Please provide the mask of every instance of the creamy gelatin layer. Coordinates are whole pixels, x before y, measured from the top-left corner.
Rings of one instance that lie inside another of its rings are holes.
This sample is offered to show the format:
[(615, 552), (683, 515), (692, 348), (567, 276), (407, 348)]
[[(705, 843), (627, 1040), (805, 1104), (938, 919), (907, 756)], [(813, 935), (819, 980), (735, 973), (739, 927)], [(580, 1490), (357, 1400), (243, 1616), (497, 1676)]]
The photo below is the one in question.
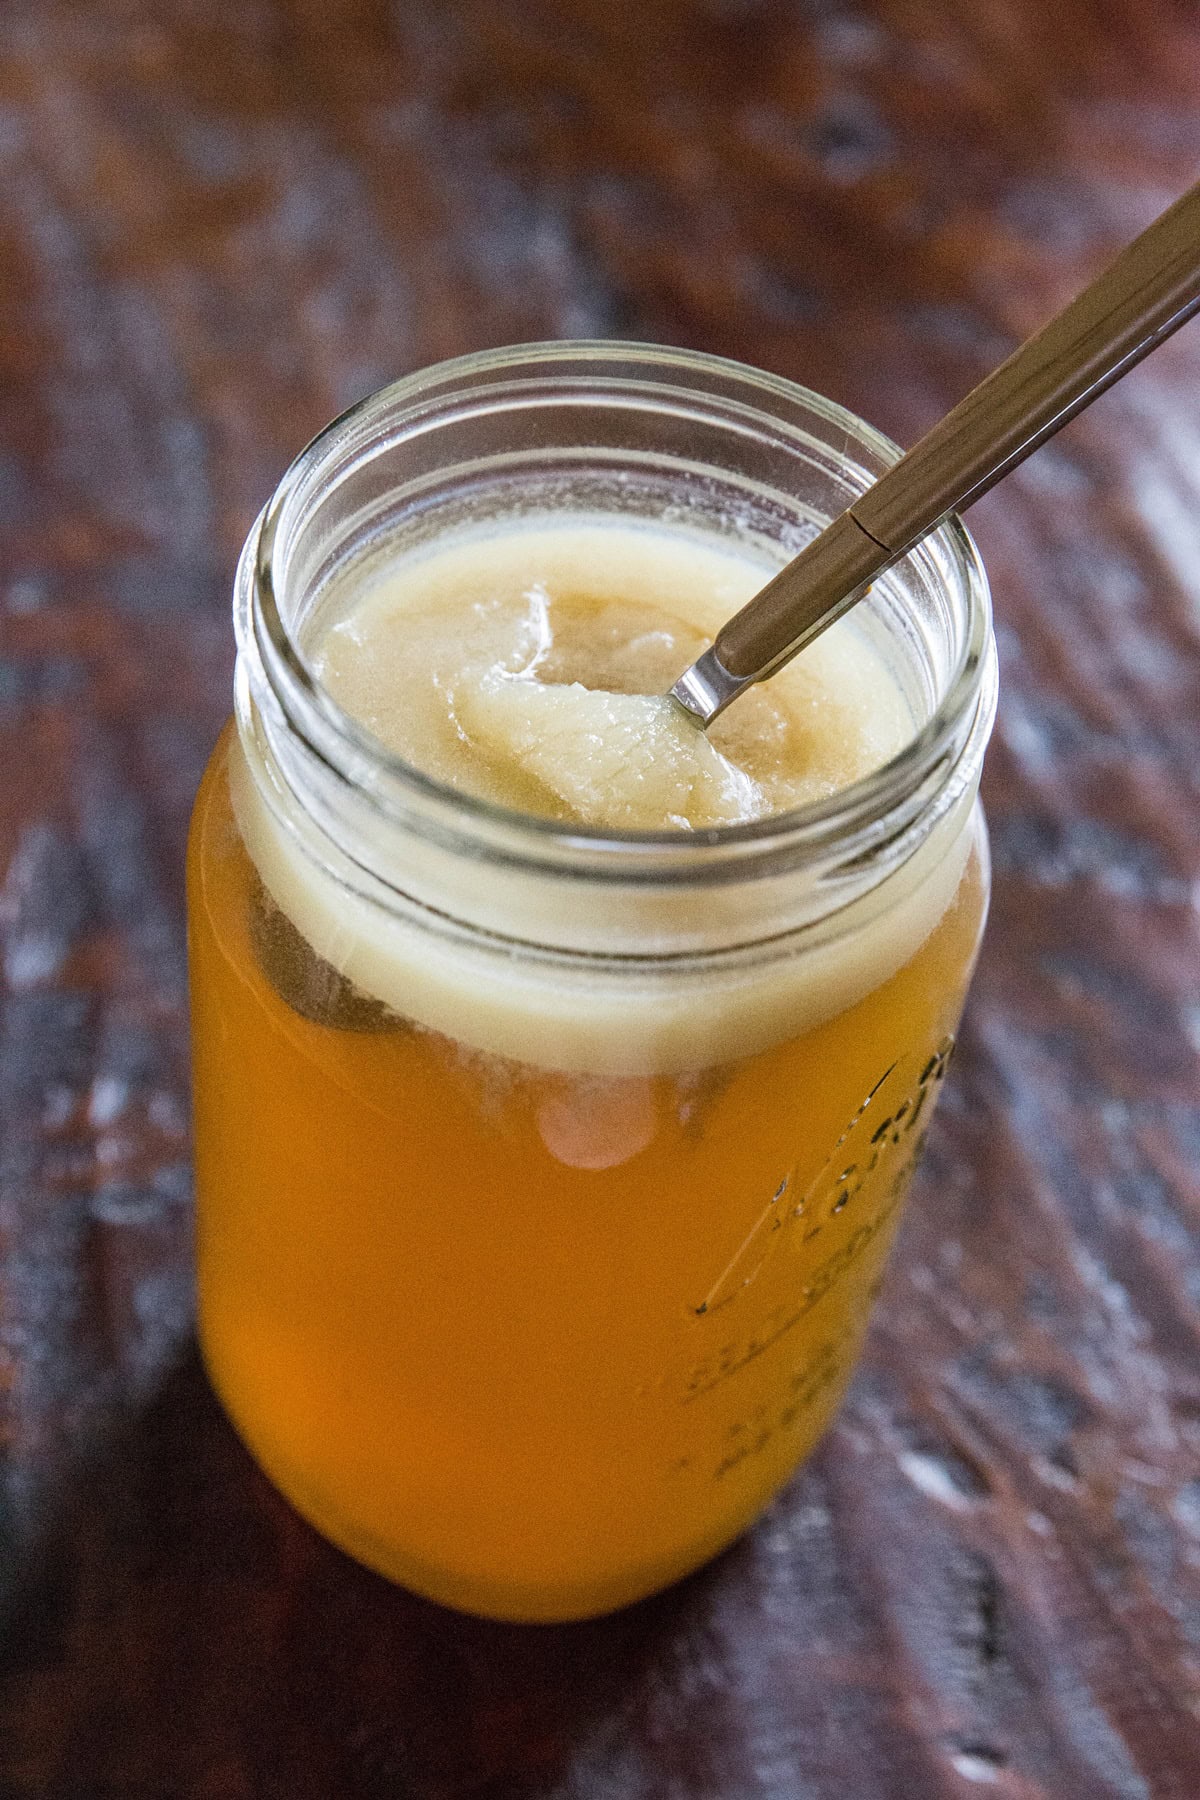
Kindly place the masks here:
[(517, 810), (594, 827), (687, 830), (758, 819), (833, 794), (894, 755), (913, 726), (905, 702), (872, 646), (849, 621), (837, 626), (774, 680), (745, 694), (705, 736), (665, 698), (666, 691), (730, 616), (770, 578), (772, 568), (717, 543), (636, 524), (542, 523), (515, 527), (393, 564), (335, 606), (341, 615), (315, 645), (316, 672), (340, 703), (409, 763), (455, 787)]
[[(833, 795), (889, 760), (915, 729), (907, 697), (868, 632), (852, 617), (840, 622), (777, 676), (740, 697), (706, 737), (664, 698), (669, 685), (772, 574), (773, 566), (721, 538), (645, 523), (557, 517), (522, 518), (415, 553), (364, 558), (321, 598), (305, 644), (317, 675), (338, 702), (388, 748), (437, 781), (510, 809), (587, 828), (688, 833), (769, 817)], [(396, 885), (416, 901), (407, 918), (362, 892), (362, 854), (346, 867), (265, 767), (254, 770), (255, 744), (245, 735), (229, 779), (241, 836), (270, 897), (315, 953), (366, 997), (472, 1050), (565, 1070), (628, 1075), (691, 1069), (753, 1053), (844, 1009), (914, 955), (952, 899), (967, 855), (969, 797), (889, 879), (874, 902), (807, 945), (804, 958), (707, 968), (703, 977), (662, 964), (639, 983), (588, 960), (598, 955), (673, 955), (704, 942), (751, 943), (778, 935), (786, 880), (694, 890), (593, 889), (583, 906), (576, 884), (525, 880), (509, 869), (438, 866), (436, 847), (410, 840)], [(588, 956), (571, 968), (542, 958), (500, 959), (486, 942), (448, 941), (435, 922), (460, 906), (492, 938), (583, 948)], [(371, 867), (391, 854), (382, 838), (365, 852)]]

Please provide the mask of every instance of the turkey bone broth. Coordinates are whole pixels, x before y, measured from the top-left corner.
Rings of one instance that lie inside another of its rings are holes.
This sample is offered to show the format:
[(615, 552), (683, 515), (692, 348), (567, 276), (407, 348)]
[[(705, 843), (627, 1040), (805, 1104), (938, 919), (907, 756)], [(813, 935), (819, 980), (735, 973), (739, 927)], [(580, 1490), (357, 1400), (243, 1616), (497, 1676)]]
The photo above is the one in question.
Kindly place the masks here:
[[(931, 692), (980, 613), (967, 545), (919, 577), (898, 572), (886, 619), (850, 615), (771, 681), (741, 696), (706, 737), (662, 698), (672, 681), (784, 560), (707, 524), (702, 499), (657, 520), (628, 510), (623, 489), (607, 514), (518, 511), (497, 477), (494, 521), (410, 540), (369, 536), (371, 498), (398, 492), (359, 455), (351, 435), (306, 454), (313, 478), (282, 521), (264, 589), (262, 540), (251, 538), (239, 574), (238, 716), (216, 750), (197, 800), (189, 859), (200, 1336), (214, 1386), (257, 1459), (308, 1520), (360, 1560), (442, 1603), (511, 1620), (573, 1619), (619, 1607), (695, 1569), (750, 1522), (826, 1428), (852, 1370), (920, 1143), (946, 1069), (985, 909), (986, 853), (974, 791), (988, 718), (975, 689), (962, 733), (916, 776), (897, 758), (928, 710), (910, 616), (927, 636)], [(301, 702), (269, 656), (267, 600), (277, 592), (319, 687)], [(405, 466), (419, 453), (388, 433), (403, 399), (384, 394), (363, 415)], [(812, 401), (835, 467), (858, 426)], [(585, 416), (586, 437), (627, 430), (616, 405)], [(705, 379), (761, 394), (751, 375), (704, 363)], [(512, 413), (487, 413), (488, 454)], [(346, 560), (308, 588), (333, 543)], [(351, 539), (325, 529), (338, 505)], [(587, 366), (630, 352), (598, 347)]]

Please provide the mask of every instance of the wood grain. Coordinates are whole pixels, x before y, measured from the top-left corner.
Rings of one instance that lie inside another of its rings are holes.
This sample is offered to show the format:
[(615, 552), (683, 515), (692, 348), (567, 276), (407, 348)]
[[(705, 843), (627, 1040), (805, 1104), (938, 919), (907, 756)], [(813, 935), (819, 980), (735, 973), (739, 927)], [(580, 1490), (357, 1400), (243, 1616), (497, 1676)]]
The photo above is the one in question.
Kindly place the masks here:
[(970, 1800), (1193, 1800), (1200, 1787), (1200, 832), (1200, 329), (1190, 327), (976, 510), (996, 593), (1005, 693), (987, 778), (997, 877), (994, 914), (963, 1040), (863, 1367), (836, 1429), (763, 1523), (719, 1563), (670, 1594), (588, 1627), (512, 1630), (443, 1613), (358, 1570), (303, 1527), (252, 1468), (202, 1379), (191, 1346), (181, 857), (191, 793), (229, 703), (229, 577), (240, 538), (290, 455), (334, 410), (432, 357), (537, 336), (630, 334), (735, 355), (821, 388), (909, 443), (1200, 172), (1200, 18), (1189, 0), (939, 0), (647, 0), (629, 9), (592, 0), (207, 0), (8, 0), (0, 16), (0, 1382), (3, 1410), (2, 1800)]

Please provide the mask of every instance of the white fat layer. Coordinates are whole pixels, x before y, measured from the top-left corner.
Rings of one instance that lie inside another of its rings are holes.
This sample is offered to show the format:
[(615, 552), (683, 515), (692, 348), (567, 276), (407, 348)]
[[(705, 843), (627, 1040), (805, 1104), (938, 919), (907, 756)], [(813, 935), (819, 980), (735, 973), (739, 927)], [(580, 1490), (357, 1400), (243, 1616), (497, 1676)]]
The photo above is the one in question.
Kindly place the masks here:
[[(772, 681), (737, 701), (707, 740), (660, 698), (666, 687), (773, 570), (716, 542), (637, 524), (525, 522), (398, 561), (322, 610), (333, 621), (311, 652), (326, 686), (386, 744), (439, 780), (521, 810), (616, 828), (694, 828), (761, 816), (837, 792), (894, 755), (914, 729), (907, 701), (873, 645), (846, 619)], [(836, 933), (807, 933), (802, 948), (696, 966), (605, 967), (587, 959), (509, 953), (368, 897), (261, 759), (251, 732), (230, 759), (233, 801), (246, 847), (273, 897), (320, 956), (406, 1018), (478, 1051), (548, 1068), (610, 1076), (674, 1073), (739, 1058), (811, 1028), (857, 1001), (912, 957), (937, 923), (957, 890), (969, 848), (970, 794)], [(489, 883), (489, 930), (555, 939), (554, 921), (588, 904), (575, 884), (491, 877), (472, 864), (458, 879)], [(730, 942), (753, 940), (765, 890), (750, 882), (717, 898), (687, 890), (656, 904), (655, 929), (669, 941), (673, 908), (681, 931), (697, 904), (730, 909)], [(619, 910), (596, 925), (607, 949), (623, 951)]]

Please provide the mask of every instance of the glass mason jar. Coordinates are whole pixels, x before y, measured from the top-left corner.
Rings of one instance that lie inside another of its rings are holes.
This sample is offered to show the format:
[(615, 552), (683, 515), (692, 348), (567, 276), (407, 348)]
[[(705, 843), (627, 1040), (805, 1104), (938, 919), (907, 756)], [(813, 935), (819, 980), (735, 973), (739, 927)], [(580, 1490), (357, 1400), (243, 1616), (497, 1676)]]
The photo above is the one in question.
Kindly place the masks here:
[(751, 1521), (825, 1429), (850, 1375), (951, 1046), (985, 915), (988, 860), (976, 784), (996, 702), (986, 579), (966, 531), (953, 519), (872, 590), (855, 619), (887, 660), (914, 717), (911, 739), (893, 761), (827, 801), (756, 823), (703, 831), (621, 834), (522, 816), (443, 786), (384, 750), (316, 682), (303, 648), (349, 563), (526, 515), (651, 520), (786, 558), (895, 459), (895, 447), (842, 409), (785, 381), (709, 357), (625, 343), (528, 346), (457, 360), (403, 380), (348, 412), (301, 453), (252, 531), (238, 569), (236, 711), (197, 799), (189, 867), (201, 1339), (210, 1374), (240, 1433), (276, 1484), (317, 1527), (363, 1562), (447, 1605), (519, 1621), (582, 1617), (629, 1603), (703, 1563)]

